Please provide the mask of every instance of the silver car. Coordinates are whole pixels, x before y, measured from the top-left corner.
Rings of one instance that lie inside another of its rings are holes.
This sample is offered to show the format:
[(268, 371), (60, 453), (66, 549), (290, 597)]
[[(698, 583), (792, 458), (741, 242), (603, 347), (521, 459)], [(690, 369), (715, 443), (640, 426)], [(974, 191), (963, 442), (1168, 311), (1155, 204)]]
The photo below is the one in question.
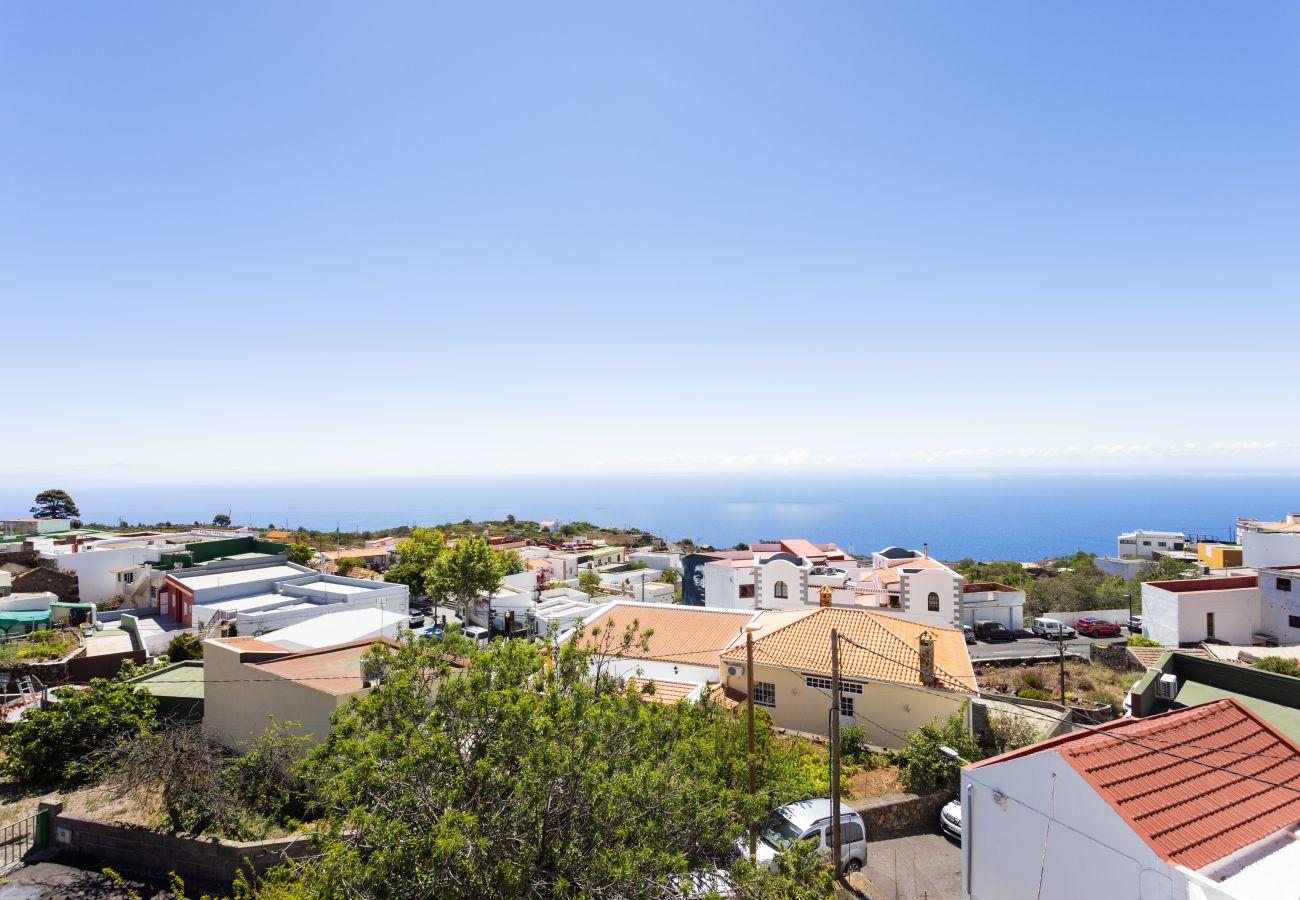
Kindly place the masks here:
[[(788, 804), (772, 812), (759, 826), (755, 860), (761, 864), (774, 865), (776, 856), (796, 841), (816, 838), (823, 853), (829, 854), (832, 846), (832, 811), (830, 798), (817, 798)], [(858, 871), (867, 863), (867, 853), (864, 822), (858, 813), (841, 805), (841, 859), (845, 874)], [(748, 838), (743, 836), (735, 845), (742, 856), (748, 855)]]

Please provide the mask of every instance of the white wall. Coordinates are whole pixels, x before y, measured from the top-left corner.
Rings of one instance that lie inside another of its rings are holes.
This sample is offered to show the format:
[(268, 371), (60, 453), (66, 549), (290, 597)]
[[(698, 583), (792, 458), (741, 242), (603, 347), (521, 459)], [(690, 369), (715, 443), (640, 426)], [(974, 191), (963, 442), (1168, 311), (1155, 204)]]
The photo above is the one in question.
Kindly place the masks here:
[(1290, 532), (1266, 532), (1243, 529), (1239, 532), (1239, 539), (1242, 549), (1242, 562), (1244, 566), (1254, 568), (1300, 564), (1300, 533)]
[[(807, 586), (807, 576), (808, 566), (799, 566), (785, 559), (772, 559), (756, 567), (754, 608), (769, 609), (788, 608), (806, 603), (809, 597), (810, 592)], [(782, 599), (775, 596), (777, 582), (785, 582), (788, 597)]]
[(713, 565), (709, 564), (698, 567), (697, 571), (702, 572), (704, 577), (705, 606), (731, 609), (738, 608), (748, 608), (754, 601), (739, 598), (739, 580), (736, 573), (746, 570), (738, 570), (729, 565)]
[(1207, 613), (1214, 613), (1215, 627), (1214, 638), (1232, 644), (1250, 646), (1253, 632), (1261, 630), (1261, 597), (1258, 587), (1248, 587), (1220, 590), (1173, 593), (1148, 583), (1142, 586), (1143, 634), (1166, 646), (1205, 641), (1207, 637)]
[[(1277, 637), (1282, 645), (1300, 644), (1300, 629), (1291, 625), (1290, 619), (1294, 616), (1300, 616), (1300, 570), (1283, 573), (1260, 572), (1258, 576), (1261, 601), (1261, 630)], [(1277, 583), (1279, 578), (1288, 579), (1291, 587), (1289, 591), (1278, 590)]]
[(1024, 591), (979, 591), (962, 593), (962, 624), (973, 626), (976, 621), (991, 621), (999, 623), (1012, 630), (1017, 630), (1023, 627), (1023, 610), (1026, 597)]
[(54, 561), (59, 571), (76, 571), (81, 602), (101, 602), (111, 598), (118, 593), (117, 577), (109, 570), (159, 561), (162, 554), (160, 548), (137, 546), (138, 547), (109, 548), (46, 556)]
[(963, 832), (963, 867), (970, 900), (1098, 900), (1169, 900), (1186, 896), (1185, 879), (1157, 855), (1070, 765), (1053, 751), (1043, 751), (1002, 764), (962, 770)]
[(639, 551), (631, 554), (629, 560), (633, 562), (643, 562), (652, 569), (663, 570), (672, 569), (681, 572), (680, 554), (667, 552)]
[[(896, 613), (907, 619), (940, 627), (960, 627), (962, 623), (961, 604), (961, 588), (964, 580), (952, 571), (942, 568), (926, 568), (910, 573), (904, 572), (900, 578), (900, 596), (902, 608)], [(931, 612), (927, 606), (930, 593), (938, 594), (939, 612)]]

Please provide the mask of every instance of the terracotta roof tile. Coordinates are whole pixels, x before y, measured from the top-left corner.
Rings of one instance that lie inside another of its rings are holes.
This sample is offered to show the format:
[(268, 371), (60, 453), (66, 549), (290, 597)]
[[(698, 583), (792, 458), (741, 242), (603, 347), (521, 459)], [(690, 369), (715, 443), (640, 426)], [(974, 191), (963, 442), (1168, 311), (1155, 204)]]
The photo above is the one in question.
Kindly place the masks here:
[[(692, 665), (718, 665), (720, 652), (730, 646), (753, 617), (752, 612), (657, 604), (615, 603), (588, 619), (586, 645), (612, 654), (619, 646), (625, 630), (635, 622), (638, 631), (653, 631), (647, 642), (648, 650), (635, 645), (621, 655), (626, 658), (657, 659)], [(598, 637), (590, 633), (597, 628), (602, 631)]]
[(743, 692), (736, 689), (727, 687), (720, 683), (712, 686), (708, 694), (710, 702), (731, 710), (745, 702), (746, 696)]
[[(867, 649), (863, 650), (844, 642), (840, 648), (840, 667), (844, 677), (922, 686), (918, 636), (926, 630), (934, 636), (936, 677), (940, 688), (967, 693), (976, 693), (976, 681), (962, 632), (955, 629), (929, 627), (910, 620), (865, 610), (830, 607), (821, 609), (755, 640), (756, 665), (775, 664), (817, 673), (828, 673), (830, 669), (830, 632), (833, 627), (843, 636)], [(743, 661), (745, 651), (738, 646), (723, 654), (724, 660)]]
[[(667, 704), (671, 704), (687, 698), (702, 685), (698, 682), (688, 682), (668, 681), (657, 679), (629, 678), (628, 683), (641, 693), (646, 700)], [(647, 689), (653, 684), (653, 692), (647, 694)]]
[(1092, 731), (1080, 732), (975, 764), (978, 768), (1034, 752), (1054, 750), (1075, 769), (1154, 851), (1171, 863), (1197, 871), (1277, 832), (1300, 823), (1300, 748), (1234, 699), (1229, 698), (1141, 719), (1122, 719)]

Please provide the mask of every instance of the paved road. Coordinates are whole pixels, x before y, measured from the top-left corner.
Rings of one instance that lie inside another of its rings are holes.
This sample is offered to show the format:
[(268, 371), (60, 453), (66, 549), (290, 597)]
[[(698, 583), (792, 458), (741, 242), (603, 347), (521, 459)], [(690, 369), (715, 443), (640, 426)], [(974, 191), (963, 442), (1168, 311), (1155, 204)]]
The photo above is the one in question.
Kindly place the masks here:
[(865, 873), (874, 890), (873, 900), (962, 900), (962, 866), (960, 845), (936, 831), (868, 842), (868, 864)]
[[(986, 643), (981, 640), (967, 646), (972, 660), (1016, 658), (1033, 656), (1046, 659), (1056, 655), (1056, 641), (1035, 637), (1030, 632), (1022, 631), (1018, 640), (1004, 643)], [(1093, 643), (1103, 643), (1121, 641), (1127, 639), (1127, 632), (1123, 630), (1118, 637), (1094, 638), (1080, 636), (1066, 643), (1066, 652), (1076, 654), (1088, 658), (1091, 652), (1090, 648)]]

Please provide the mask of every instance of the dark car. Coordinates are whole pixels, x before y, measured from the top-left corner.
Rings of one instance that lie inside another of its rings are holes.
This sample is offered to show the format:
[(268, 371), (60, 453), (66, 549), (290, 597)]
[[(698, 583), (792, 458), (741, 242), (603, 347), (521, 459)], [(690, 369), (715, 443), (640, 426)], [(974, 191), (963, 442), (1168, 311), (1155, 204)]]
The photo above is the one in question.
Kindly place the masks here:
[(1092, 637), (1115, 636), (1120, 635), (1120, 627), (1116, 624), (1093, 617), (1082, 617), (1075, 622), (1075, 629), (1079, 634)]
[(1007, 642), (1017, 640), (1015, 634), (1000, 623), (988, 621), (977, 621), (974, 626), (974, 636), (978, 639), (990, 642)]

